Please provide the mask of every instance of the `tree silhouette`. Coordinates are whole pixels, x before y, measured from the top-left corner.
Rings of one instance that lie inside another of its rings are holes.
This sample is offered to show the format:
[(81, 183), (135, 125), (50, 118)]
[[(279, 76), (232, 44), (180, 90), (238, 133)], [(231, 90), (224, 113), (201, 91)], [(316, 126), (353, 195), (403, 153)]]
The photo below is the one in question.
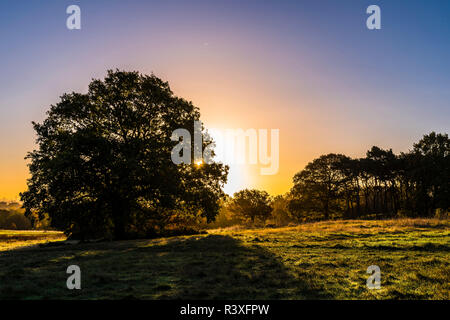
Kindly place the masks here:
[(175, 96), (167, 83), (153, 75), (149, 76), (134, 72), (109, 71), (104, 80), (92, 80), (87, 94), (76, 93), (64, 94), (56, 105), (52, 105), (43, 124), (33, 123), (37, 136), (38, 149), (28, 154), (31, 177), (28, 181), (28, 190), (21, 195), (27, 215), (37, 214), (41, 220), (48, 214), (52, 226), (83, 238), (90, 237), (106, 237), (118, 239), (145, 234), (164, 227), (177, 214), (185, 212), (206, 217), (208, 221), (213, 220), (219, 209), (219, 200), (224, 194), (222, 189), (227, 177), (228, 167), (215, 163), (198, 166), (189, 164), (174, 165), (171, 160), (171, 152), (176, 142), (171, 141), (172, 132), (179, 128), (193, 129), (193, 122), (200, 119), (199, 110), (190, 102)]
[(447, 134), (438, 134), (431, 132), (414, 145), (410, 152), (395, 155), (391, 149), (387, 150), (374, 146), (366, 153), (366, 157), (359, 159), (352, 159), (343, 155), (331, 154), (322, 156), (312, 161), (301, 171), (294, 176), (294, 185), (287, 198), (289, 199), (288, 207), (292, 215), (301, 220), (323, 218), (327, 219), (331, 217), (356, 218), (364, 216), (385, 217), (393, 217), (400, 214), (414, 216), (430, 216), (439, 210), (444, 213), (448, 211), (450, 203), (450, 141)]
[(270, 215), (273, 209), (271, 204), (271, 200), (269, 195), (267, 192), (253, 189), (244, 189), (234, 194), (230, 204), (229, 208), (232, 212), (249, 220), (253, 223), (257, 220), (264, 222)]
[(319, 212), (323, 213), (325, 219), (330, 218), (330, 213), (337, 210), (339, 205), (337, 201), (340, 199), (342, 188), (347, 179), (342, 170), (341, 163), (349, 158), (340, 154), (328, 154), (320, 157), (307, 164), (304, 170), (298, 173), (294, 177), (294, 186), (291, 191), (293, 199), (289, 206), (290, 210), (298, 215), (308, 214), (308, 212), (315, 213)]
[(420, 201), (418, 205), (419, 209), (424, 215), (428, 215), (436, 208), (440, 208), (447, 211), (450, 206), (450, 140), (447, 134), (438, 134), (432, 132), (426, 135), (417, 143), (413, 147), (411, 159), (416, 163), (416, 167), (411, 176), (417, 188), (417, 197)]

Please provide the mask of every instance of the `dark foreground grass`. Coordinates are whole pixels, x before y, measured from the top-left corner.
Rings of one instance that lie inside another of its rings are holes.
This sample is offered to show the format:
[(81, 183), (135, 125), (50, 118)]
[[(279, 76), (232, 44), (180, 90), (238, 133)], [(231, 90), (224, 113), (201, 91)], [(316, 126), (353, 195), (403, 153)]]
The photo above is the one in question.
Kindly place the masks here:
[[(0, 299), (239, 299), (450, 299), (450, 222), (439, 220), (392, 220), (388, 221), (355, 221), (323, 222), (288, 228), (243, 230), (237, 228), (210, 231), (207, 235), (173, 237), (164, 239), (125, 241), (55, 246), (55, 243), (40, 247), (7, 249), (5, 243), (0, 254)], [(66, 268), (72, 264), (80, 265), (82, 275), (82, 290), (68, 290), (66, 286)], [(366, 288), (367, 268), (371, 265), (378, 265), (381, 269), (381, 290), (370, 290)]]

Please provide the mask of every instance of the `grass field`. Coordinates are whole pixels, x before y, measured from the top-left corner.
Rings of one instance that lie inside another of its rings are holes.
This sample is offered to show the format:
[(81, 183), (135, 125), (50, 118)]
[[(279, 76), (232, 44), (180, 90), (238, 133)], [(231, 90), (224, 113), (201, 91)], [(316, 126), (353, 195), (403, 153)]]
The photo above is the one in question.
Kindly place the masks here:
[(50, 242), (65, 240), (66, 238), (61, 232), (49, 231), (26, 231), (4, 230), (0, 230), (0, 256), (3, 251), (12, 250), (18, 248), (30, 247), (39, 244)]
[[(381, 221), (342, 221), (313, 223), (287, 228), (241, 230), (237, 228), (210, 230), (206, 235), (186, 236), (159, 239), (61, 245), (63, 234), (52, 232), (20, 232), (0, 231), (0, 299), (254, 299), (450, 299), (450, 220), (405, 219)], [(82, 290), (70, 290), (66, 289), (67, 267), (73, 264), (79, 265), (82, 273)], [(370, 290), (366, 287), (367, 269), (371, 265), (378, 265), (381, 270), (381, 290)], [(38, 246), (49, 241), (54, 242)]]

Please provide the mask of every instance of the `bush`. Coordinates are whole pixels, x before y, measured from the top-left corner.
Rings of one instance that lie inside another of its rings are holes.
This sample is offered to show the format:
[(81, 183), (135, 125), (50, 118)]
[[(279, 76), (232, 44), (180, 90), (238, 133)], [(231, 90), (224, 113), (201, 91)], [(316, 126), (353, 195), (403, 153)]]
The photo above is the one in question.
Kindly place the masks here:
[(27, 230), (32, 229), (32, 225), (30, 220), (25, 216), (23, 210), (17, 209), (8, 210), (6, 209), (0, 209), (0, 229), (19, 230)]

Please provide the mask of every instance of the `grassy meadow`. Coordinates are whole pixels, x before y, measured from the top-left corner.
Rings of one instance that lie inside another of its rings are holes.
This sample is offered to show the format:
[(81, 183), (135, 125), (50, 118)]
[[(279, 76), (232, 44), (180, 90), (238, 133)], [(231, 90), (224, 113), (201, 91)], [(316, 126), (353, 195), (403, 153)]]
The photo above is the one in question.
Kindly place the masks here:
[(40, 244), (52, 242), (65, 240), (66, 238), (63, 233), (55, 231), (46, 231), (24, 230), (0, 230), (0, 255), (5, 251), (14, 250), (12, 249), (31, 247)]
[[(63, 234), (57, 232), (27, 231), (0, 231), (0, 299), (450, 299), (450, 221), (433, 219), (401, 219), (397, 220), (370, 221), (358, 220), (318, 222), (283, 228), (248, 229), (238, 227), (210, 230), (207, 234), (156, 239), (74, 244), (65, 244)], [(73, 264), (79, 265), (82, 273), (82, 290), (70, 290), (66, 289), (67, 267)], [(378, 265), (381, 270), (381, 290), (370, 290), (366, 287), (367, 269), (371, 265)]]

